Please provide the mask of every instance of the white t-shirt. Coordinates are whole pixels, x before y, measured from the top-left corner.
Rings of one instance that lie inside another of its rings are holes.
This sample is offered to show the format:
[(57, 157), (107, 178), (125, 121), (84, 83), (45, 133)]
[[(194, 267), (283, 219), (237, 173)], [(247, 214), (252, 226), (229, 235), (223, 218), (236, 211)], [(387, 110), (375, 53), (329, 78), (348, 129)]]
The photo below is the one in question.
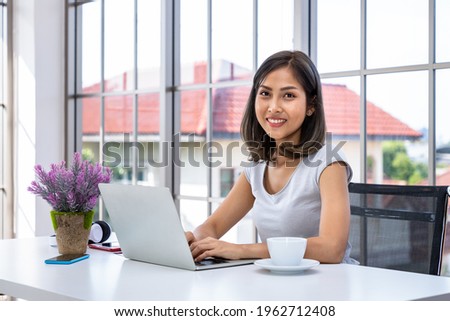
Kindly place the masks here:
[[(245, 168), (244, 173), (251, 186), (255, 201), (251, 213), (260, 237), (264, 243), (268, 237), (287, 236), (303, 237), (307, 238), (318, 236), (321, 212), (321, 203), (319, 185), (320, 176), (324, 169), (332, 163), (339, 162), (346, 164), (348, 183), (352, 176), (352, 171), (341, 151), (336, 155), (325, 144), (319, 151), (302, 160), (297, 166), (285, 186), (275, 194), (269, 194), (264, 187), (264, 174), (267, 164), (266, 162), (259, 162)], [(349, 258), (351, 247), (349, 242), (342, 262), (354, 262)]]

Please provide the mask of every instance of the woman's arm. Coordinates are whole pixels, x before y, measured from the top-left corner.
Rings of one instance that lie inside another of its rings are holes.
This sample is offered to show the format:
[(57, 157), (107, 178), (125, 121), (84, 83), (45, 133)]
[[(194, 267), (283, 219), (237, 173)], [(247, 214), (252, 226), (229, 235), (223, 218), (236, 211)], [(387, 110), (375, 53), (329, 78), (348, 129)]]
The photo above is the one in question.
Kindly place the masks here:
[(323, 263), (341, 263), (345, 253), (348, 239), (350, 220), (350, 211), (347, 176), (347, 169), (342, 163), (333, 163), (323, 171), (319, 180), (321, 200), (321, 217), (318, 237), (313, 237), (308, 239), (307, 247), (305, 257), (311, 258), (319, 261)]
[(230, 192), (222, 203), (212, 215), (202, 224), (195, 229), (193, 233), (187, 232), (186, 234), (194, 258), (198, 261), (210, 256), (214, 256), (233, 259), (264, 257), (268, 257), (267, 248), (265, 244), (234, 244), (218, 240), (246, 215), (253, 205), (254, 199), (249, 182), (247, 180), (243, 172)]
[(195, 229), (193, 233), (197, 239), (201, 239), (208, 237), (220, 238), (232, 227), (245, 216), (252, 207), (254, 202), (254, 199), (249, 182), (247, 180), (244, 173), (242, 173), (224, 200), (211, 216), (208, 217), (206, 221)]

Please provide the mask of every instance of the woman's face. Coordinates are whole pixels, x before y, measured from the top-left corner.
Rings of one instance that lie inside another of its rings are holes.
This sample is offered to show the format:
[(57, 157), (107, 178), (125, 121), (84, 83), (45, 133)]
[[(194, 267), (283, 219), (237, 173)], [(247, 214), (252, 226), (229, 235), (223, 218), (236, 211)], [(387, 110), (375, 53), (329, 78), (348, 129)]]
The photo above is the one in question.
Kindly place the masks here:
[(289, 68), (285, 67), (270, 72), (257, 91), (255, 103), (255, 111), (259, 123), (268, 135), (275, 140), (277, 145), (283, 142), (290, 142), (297, 145), (300, 141), (300, 129), (307, 114), (314, 112), (313, 108), (307, 109), (307, 103), (306, 94), (303, 88), (296, 79)]

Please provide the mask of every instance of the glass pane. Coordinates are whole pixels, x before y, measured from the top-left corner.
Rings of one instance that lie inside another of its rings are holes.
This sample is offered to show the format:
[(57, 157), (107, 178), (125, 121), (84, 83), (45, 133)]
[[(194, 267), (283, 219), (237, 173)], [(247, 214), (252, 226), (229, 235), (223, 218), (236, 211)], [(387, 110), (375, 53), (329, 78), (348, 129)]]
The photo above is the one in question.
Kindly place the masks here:
[(156, 141), (159, 141), (160, 118), (159, 109), (159, 93), (149, 93), (149, 94), (138, 95), (138, 143), (137, 143), (139, 155), (138, 170), (138, 183), (155, 186), (159, 181), (159, 168), (168, 165), (160, 162), (159, 145)]
[[(0, 226), (1, 230), (0, 231), (0, 239), (4, 239), (4, 232), (2, 232), (6, 229), (3, 226), (4, 219), (3, 218), (4, 214), (4, 210), (6, 206), (6, 191), (4, 190), (0, 190), (0, 219), (1, 217)], [(32, 237), (35, 235), (31, 234), (31, 238)]]
[(448, 122), (450, 118), (450, 96), (448, 90), (448, 85), (450, 82), (450, 72), (449, 68), (444, 70), (438, 70), (436, 73), (436, 149), (436, 185), (450, 185), (450, 135), (449, 124)]
[[(436, 71), (436, 185), (450, 186), (450, 132), (448, 128), (448, 121), (450, 118), (450, 98), (448, 90), (448, 85), (450, 81), (450, 70), (448, 69)], [(441, 275), (450, 276), (450, 238), (448, 237), (450, 232), (450, 204), (448, 210), (446, 234), (444, 245), (443, 261)]]
[(100, 118), (101, 102), (100, 98), (86, 98), (78, 100), (79, 106), (82, 110), (82, 153), (83, 159), (88, 159), (94, 162), (98, 162), (100, 158)]
[(436, 0), (436, 62), (450, 61), (450, 19), (447, 18), (450, 16), (450, 1), (446, 0)]
[(195, 229), (199, 225), (203, 223), (207, 219), (208, 204), (206, 201), (202, 201), (188, 200), (180, 199), (180, 216), (183, 228), (186, 231), (191, 231)]
[(428, 159), (428, 144), (427, 140), (428, 124), (428, 75), (426, 71), (421, 71), (371, 76), (367, 77), (367, 154), (372, 158), (373, 174), (371, 179), (374, 183), (397, 184), (427, 184), (428, 173), (427, 169)]
[[(293, 22), (294, 17), (293, 2), (292, 0), (286, 0), (282, 1), (276, 0), (258, 0), (258, 66), (268, 57), (274, 53), (281, 50), (292, 50), (294, 45), (293, 42), (294, 37), (293, 33), (294, 29)], [(266, 22), (270, 20), (270, 24)]]
[(104, 34), (105, 40), (105, 54), (104, 58), (105, 66), (105, 91), (120, 91), (129, 90), (134, 88), (134, 79), (133, 75), (134, 57), (134, 0), (105, 0), (105, 30)]
[(212, 127), (213, 131), (212, 138), (212, 142), (207, 145), (212, 176), (212, 184), (211, 188), (213, 197), (224, 197), (226, 196), (242, 170), (241, 163), (247, 160), (247, 156), (241, 142), (240, 135), (240, 127), (245, 107), (250, 91), (250, 87), (249, 86), (237, 87), (219, 88), (213, 90), (213, 122)]
[[(4, 179), (4, 173), (5, 169), (4, 165), (5, 155), (5, 141), (4, 137), (6, 130), (6, 111), (4, 107), (2, 107), (4, 106), (0, 107), (0, 185), (2, 188), (5, 184)], [(3, 207), (0, 207), (0, 218), (1, 220), (2, 211)], [(3, 92), (3, 88), (1, 87), (0, 86), (0, 91)], [(0, 194), (3, 195), (2, 191), (0, 189)], [(0, 232), (0, 240), (1, 238), (1, 233), (3, 232)], [(0, 72), (2, 71), (1, 69)], [(1, 222), (0, 225), (1, 227)]]
[(2, 189), (5, 185), (5, 179), (4, 177), (6, 169), (4, 164), (5, 156), (5, 146), (6, 148), (5, 134), (7, 130), (6, 128), (7, 116), (6, 110), (5, 91), (7, 84), (4, 82), (7, 78), (7, 58), (6, 51), (7, 47), (6, 30), (6, 7), (1, 7), (0, 10), (0, 77), (0, 188), (0, 234), (0, 239), (2, 239), (4, 230), (2, 224), (3, 220), (4, 200), (6, 196), (6, 191)]
[(413, 0), (409, 1), (397, 0), (367, 0), (367, 67), (371, 68), (420, 64), (428, 62), (428, 0)]
[(159, 140), (160, 118), (159, 93), (150, 93), (148, 94), (143, 94), (138, 96), (138, 141), (154, 141)]
[(100, 113), (101, 107), (101, 102), (100, 98), (85, 98), (79, 100), (82, 111), (82, 148), (91, 150), (94, 156), (93, 158), (97, 161), (100, 159), (99, 156), (100, 129), (101, 123)]
[(360, 65), (360, 18), (361, 14), (360, 10), (360, 0), (348, 0), (344, 1), (328, 0), (318, 0), (317, 53), (317, 66), (320, 73), (359, 69)]
[(5, 82), (7, 78), (7, 62), (8, 64), (7, 57), (7, 26), (6, 7), (1, 7), (0, 10), (0, 64), (1, 62), (0, 71), (0, 102), (5, 103), (5, 89), (7, 84)]
[(181, 84), (190, 84), (207, 83), (207, 77), (207, 0), (182, 0), (180, 4), (181, 5), (180, 16), (180, 69)]
[(343, 151), (353, 171), (353, 176), (352, 181), (357, 182), (361, 182), (360, 145), (360, 77), (350, 77), (348, 78), (334, 78), (322, 79), (322, 89), (327, 131), (331, 136), (331, 142), (327, 141), (327, 144), (331, 143), (337, 152)]
[(252, 54), (253, 50), (252, 22), (253, 10), (253, 1), (231, 0), (226, 1), (218, 0), (212, 0), (212, 82), (228, 81), (236, 79), (251, 79), (253, 62)]
[(138, 41), (137, 43), (138, 71), (138, 89), (159, 88), (160, 82), (160, 55), (161, 45), (160, 47), (161, 37), (160, 35), (161, 31), (161, 0), (139, 0), (137, 6)]
[(82, 92), (85, 93), (100, 92), (101, 72), (101, 12), (100, 1), (84, 4), (82, 7), (82, 42), (81, 73)]
[(133, 132), (133, 96), (117, 96), (105, 97), (104, 124), (105, 135), (113, 135), (123, 137), (123, 134), (127, 134), (131, 135)]
[(194, 91), (185, 91), (181, 93), (181, 117), (180, 132), (177, 136), (181, 143), (179, 153), (180, 179), (180, 191), (181, 195), (199, 196), (208, 196), (207, 181), (208, 165), (206, 156), (205, 145), (207, 117), (207, 100), (206, 102), (207, 93), (204, 89)]
[(82, 100), (82, 144), (83, 156), (88, 159), (95, 161), (99, 161), (100, 157), (99, 152), (103, 153), (105, 166), (111, 167), (113, 171), (112, 182), (131, 182), (132, 169), (130, 159), (133, 157), (134, 149), (138, 149), (140, 158), (145, 156), (142, 148), (136, 144), (131, 144), (131, 135), (126, 123), (131, 122), (131, 118), (130, 107), (117, 101), (122, 98), (123, 102), (132, 97), (109, 97), (105, 99), (105, 145), (100, 147), (101, 118), (101, 98), (86, 98)]

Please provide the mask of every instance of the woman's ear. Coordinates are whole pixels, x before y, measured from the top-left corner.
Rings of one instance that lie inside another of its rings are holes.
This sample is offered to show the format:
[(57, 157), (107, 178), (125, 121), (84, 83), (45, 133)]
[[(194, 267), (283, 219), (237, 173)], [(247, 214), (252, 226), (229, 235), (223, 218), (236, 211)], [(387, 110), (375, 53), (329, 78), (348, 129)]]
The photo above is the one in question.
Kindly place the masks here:
[(306, 112), (306, 115), (309, 116), (313, 115), (313, 114), (315, 111), (315, 106), (317, 102), (317, 97), (318, 96), (314, 95), (311, 100), (310, 106), (307, 107), (309, 107)]
[(314, 107), (310, 107), (306, 112), (306, 115), (309, 116), (310, 116), (314, 113), (315, 109)]

